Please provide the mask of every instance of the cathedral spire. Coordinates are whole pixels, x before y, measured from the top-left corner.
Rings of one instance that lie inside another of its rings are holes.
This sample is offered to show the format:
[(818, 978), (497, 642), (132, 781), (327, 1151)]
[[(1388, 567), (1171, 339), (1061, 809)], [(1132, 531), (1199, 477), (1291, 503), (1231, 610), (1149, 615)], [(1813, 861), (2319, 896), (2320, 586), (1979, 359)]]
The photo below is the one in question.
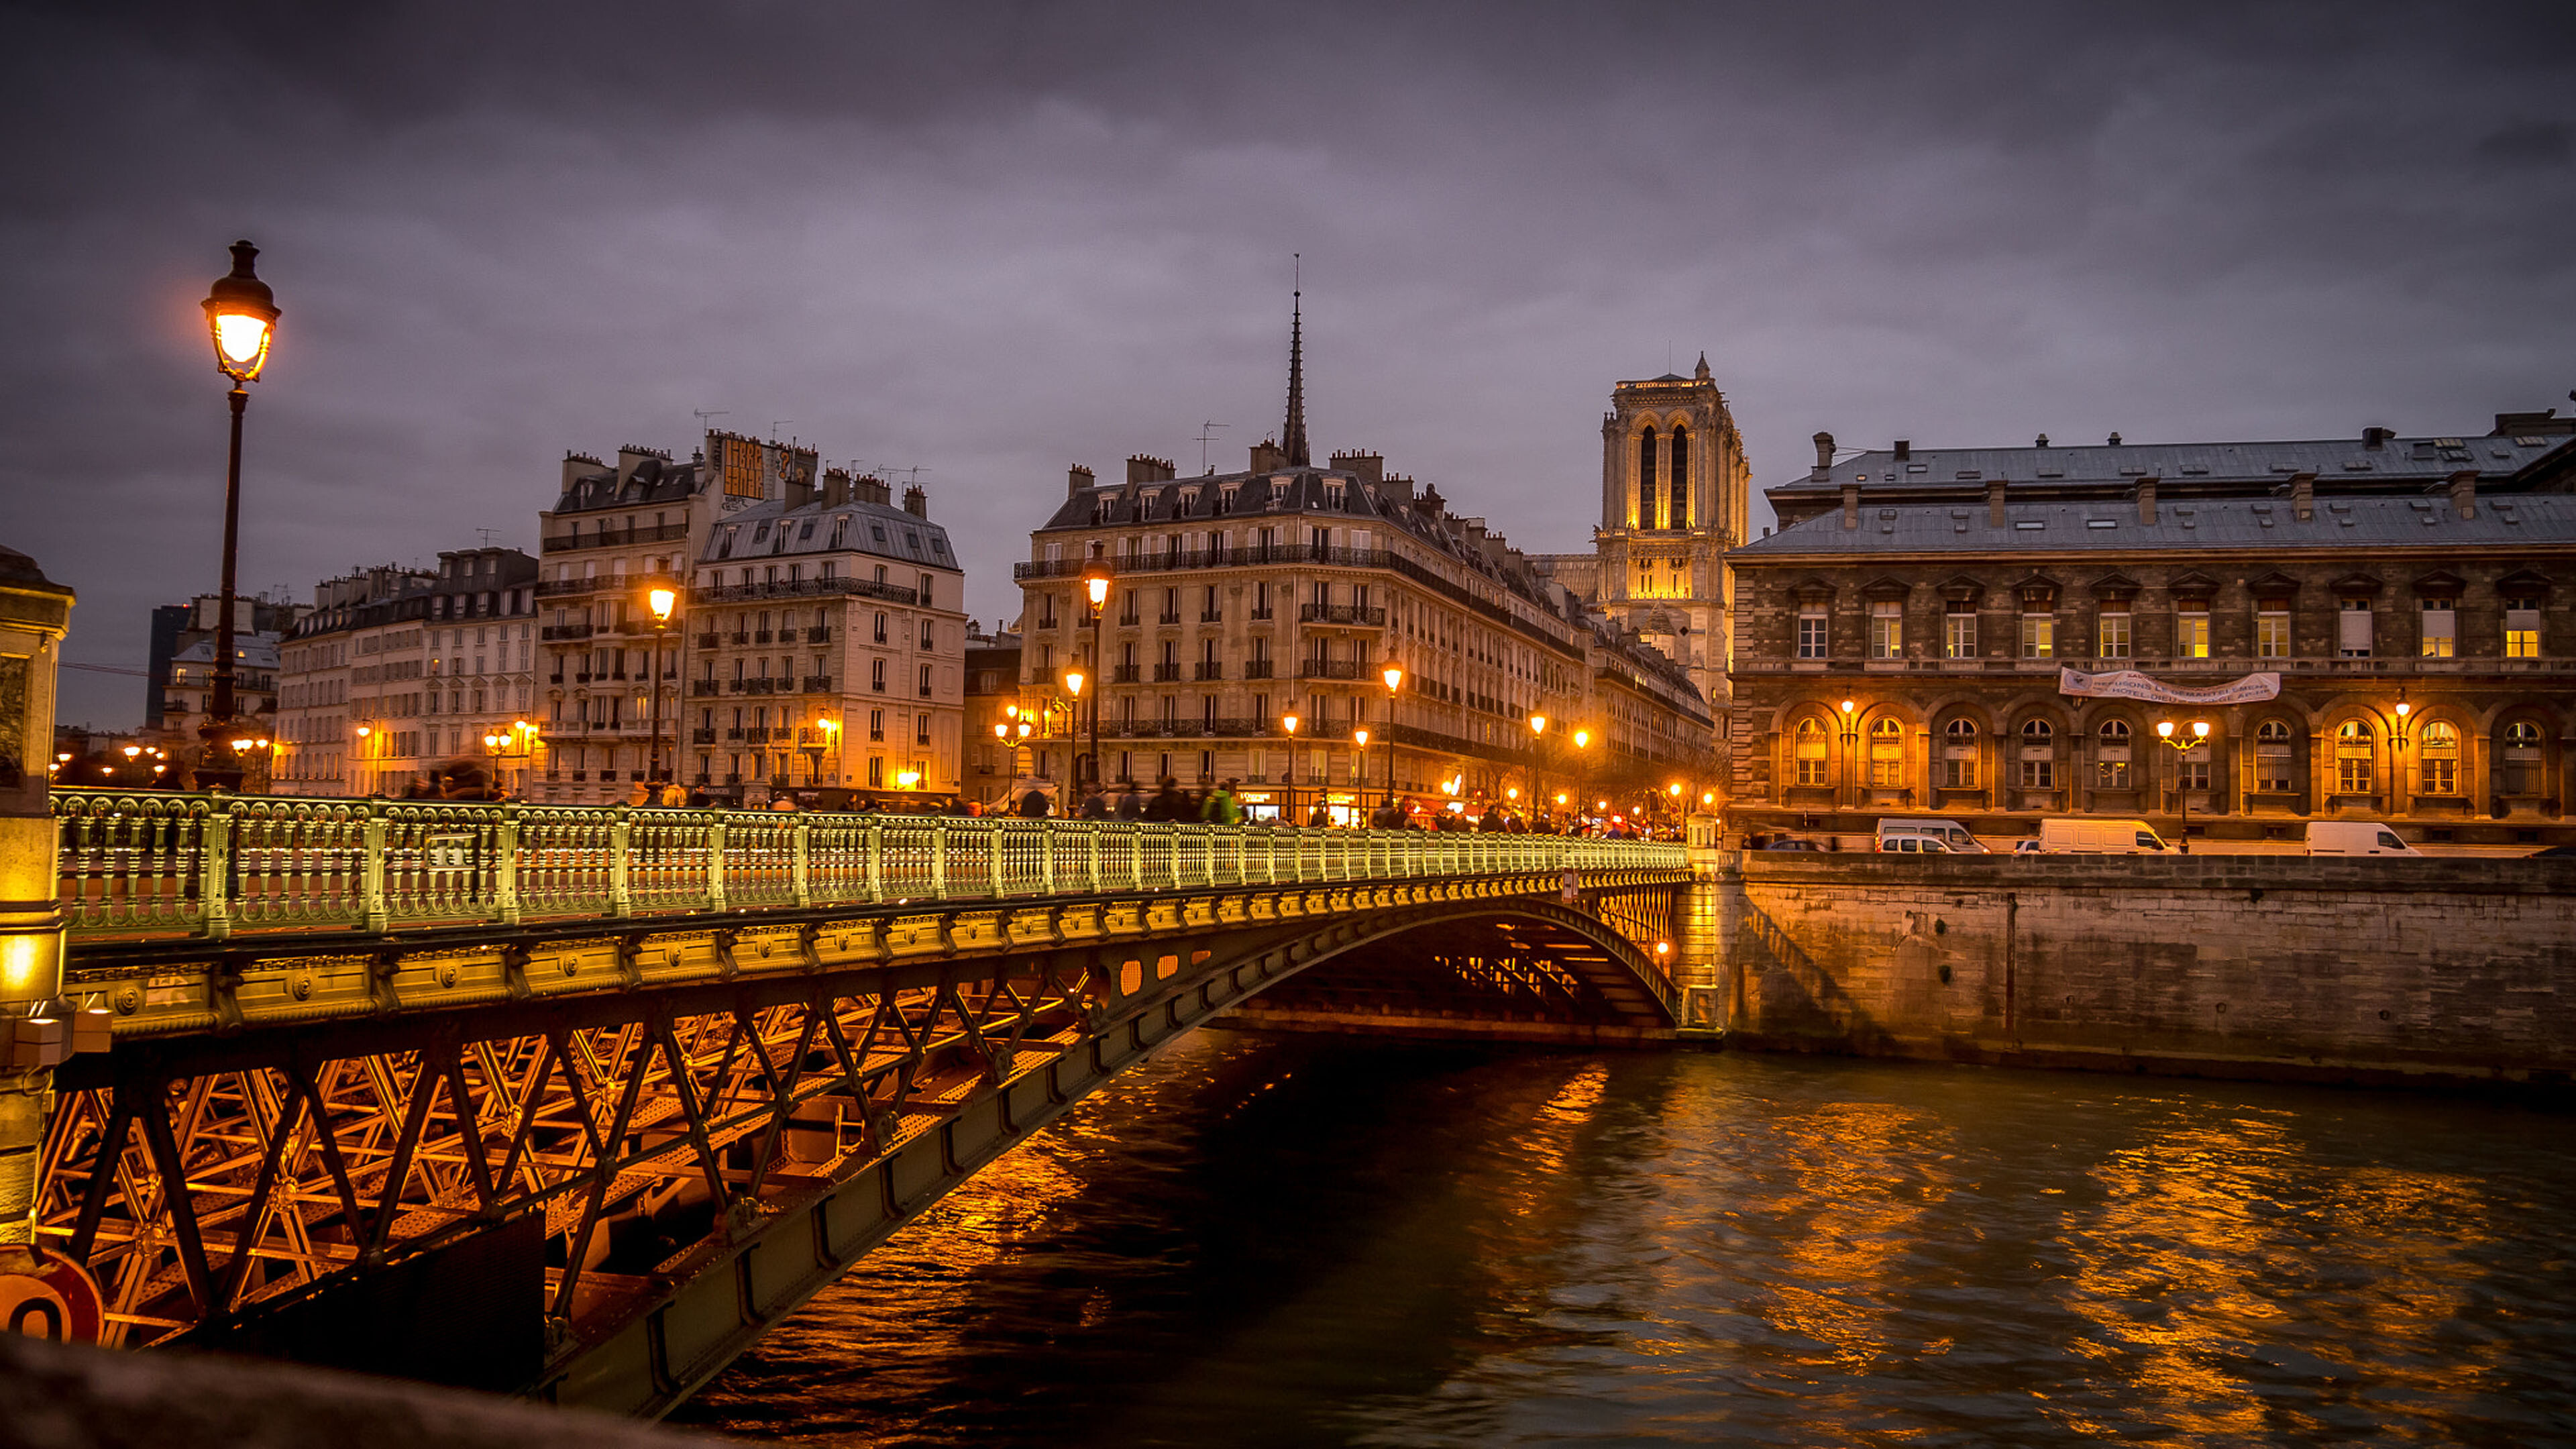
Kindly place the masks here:
[(1302, 386), (1302, 329), (1301, 308), (1302, 288), (1292, 292), (1292, 347), (1286, 418), (1282, 436), (1282, 444), (1289, 466), (1309, 466), (1311, 461), (1305, 423)]

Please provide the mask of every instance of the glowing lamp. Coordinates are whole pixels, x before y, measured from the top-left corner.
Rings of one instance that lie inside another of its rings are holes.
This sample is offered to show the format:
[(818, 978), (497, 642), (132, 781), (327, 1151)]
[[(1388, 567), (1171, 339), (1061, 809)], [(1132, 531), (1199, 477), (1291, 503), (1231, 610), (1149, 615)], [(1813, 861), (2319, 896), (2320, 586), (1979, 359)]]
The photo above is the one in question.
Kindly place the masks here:
[(1287, 733), (1293, 736), (1298, 728), (1300, 721), (1298, 716), (1292, 713), (1284, 716), (1282, 720), (1283, 726)]
[(2205, 721), (2194, 721), (2192, 725), (2193, 734), (2198, 738), (2204, 740), (2210, 735), (2210, 725)]
[(257, 379), (265, 364), (279, 312), (271, 289), (255, 276), (254, 262), (259, 249), (246, 239), (232, 244), (233, 269), (215, 282), (203, 304), (220, 370), (239, 384)]
[(1850, 699), (1846, 699), (1840, 702), (1840, 711), (1846, 715), (1853, 713), (1856, 708), (1856, 702)]
[(1382, 670), (1382, 677), (1388, 689), (1392, 692), (1398, 691), (1405, 676), (1405, 670), (1399, 665), (1391, 664)]
[(2160, 721), (2157, 725), (2157, 732), (2160, 737), (2170, 739), (2174, 732), (2174, 724), (2170, 721)]
[(1066, 686), (1075, 699), (1079, 700), (1086, 681), (1086, 675), (1081, 670), (1068, 670), (1065, 675)]
[(1361, 749), (1365, 749), (1369, 738), (1369, 733), (1365, 728), (1354, 730), (1354, 738), (1356, 746)]
[(1582, 729), (1577, 729), (1572, 736), (1573, 743), (1578, 750), (1587, 747), (1590, 737), (1590, 731)]
[(1529, 718), (1529, 726), (1535, 735), (1543, 735), (1548, 723), (1547, 717), (1542, 714), (1532, 714)]
[(1095, 611), (1104, 606), (1111, 587), (1111, 580), (1106, 574), (1093, 574), (1086, 577), (1085, 582), (1089, 603)]

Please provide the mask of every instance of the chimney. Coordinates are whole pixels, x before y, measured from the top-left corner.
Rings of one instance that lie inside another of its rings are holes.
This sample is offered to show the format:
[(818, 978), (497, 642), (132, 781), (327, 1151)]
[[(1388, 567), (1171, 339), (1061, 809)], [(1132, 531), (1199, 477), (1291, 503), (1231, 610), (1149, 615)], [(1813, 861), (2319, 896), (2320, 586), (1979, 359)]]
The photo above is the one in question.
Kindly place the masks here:
[(1381, 485), (1384, 481), (1382, 456), (1371, 452), (1334, 452), (1330, 457), (1330, 465), (1334, 470), (1350, 472), (1367, 485)]
[(1435, 485), (1424, 487), (1416, 512), (1427, 518), (1436, 519), (1444, 515), (1445, 503)]
[(1989, 526), (1999, 528), (2007, 525), (2006, 501), (2006, 480), (1998, 478), (1986, 482)]
[(854, 480), (853, 485), (854, 496), (858, 502), (880, 506), (890, 506), (890, 487), (886, 482), (872, 475), (864, 475)]
[(2158, 488), (2160, 476), (2146, 476), (2138, 479), (2135, 491), (2138, 507), (2138, 521), (2143, 525), (2155, 525), (2158, 521)]
[(1096, 477), (1092, 470), (1085, 465), (1075, 464), (1068, 469), (1068, 497), (1078, 496), (1096, 484)]
[(2301, 472), (2293, 475), (2290, 480), (2291, 496), (2294, 516), (2297, 521), (2311, 521), (2314, 517), (2314, 483), (2316, 475), (2312, 472)]
[(1415, 496), (1414, 481), (1407, 475), (1387, 475), (1379, 480), (1380, 495), (1391, 503), (1409, 506), (1413, 504)]
[(927, 520), (926, 491), (917, 484), (908, 486), (903, 497), (903, 508), (906, 513)]
[(563, 462), (561, 488), (568, 493), (581, 477), (598, 471), (606, 466), (601, 460), (590, 455), (568, 451)]
[(1841, 487), (1842, 507), (1842, 527), (1847, 530), (1857, 529), (1859, 520), (1861, 488), (1857, 482), (1846, 482)]
[(812, 479), (799, 475), (792, 475), (786, 481), (784, 491), (785, 507), (790, 510), (806, 507), (814, 501), (815, 489)]
[(1251, 446), (1249, 471), (1257, 473), (1277, 472), (1288, 466), (1288, 454), (1273, 438)]
[(1130, 455), (1126, 461), (1126, 482), (1130, 484), (1148, 483), (1172, 480), (1176, 475), (1175, 465), (1170, 461), (1142, 454)]
[(1910, 440), (1899, 439), (1894, 441), (1893, 454), (1895, 460), (1902, 462), (1910, 460)]
[(1820, 431), (1812, 437), (1817, 456), (1811, 478), (1820, 481), (1827, 477), (1832, 465), (1835, 442), (1832, 433)]
[(2473, 469), (2454, 472), (2448, 479), (2448, 489), (2457, 517), (2463, 520), (2473, 519), (2477, 513), (2475, 504), (2477, 472)]
[(845, 469), (826, 469), (823, 481), (821, 500), (826, 508), (841, 506), (850, 498), (852, 477)]
[(2050, 447), (2048, 435), (2041, 433), (2036, 436), (2033, 447), (2043, 449)]
[(2107, 445), (2111, 447), (2118, 447), (2122, 446), (2121, 434), (2114, 432), (2108, 436)]
[(2366, 449), (2379, 450), (2395, 436), (2393, 430), (2384, 427), (2366, 426), (2362, 431), (2362, 443)]

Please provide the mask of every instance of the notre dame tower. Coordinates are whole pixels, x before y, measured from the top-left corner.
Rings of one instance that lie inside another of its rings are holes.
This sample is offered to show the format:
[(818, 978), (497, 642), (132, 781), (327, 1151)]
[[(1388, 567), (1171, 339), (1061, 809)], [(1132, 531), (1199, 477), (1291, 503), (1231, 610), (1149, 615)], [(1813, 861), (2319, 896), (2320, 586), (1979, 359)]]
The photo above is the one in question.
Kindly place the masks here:
[(1644, 381), (1618, 381), (1603, 426), (1602, 510), (1595, 536), (1594, 598), (1605, 612), (1619, 619), (1688, 670), (1714, 715), (1725, 709), (1731, 629), (1731, 578), (1721, 559), (1725, 550), (1746, 541), (1750, 475), (1739, 433), (1703, 353), (1691, 378), (1670, 374)]

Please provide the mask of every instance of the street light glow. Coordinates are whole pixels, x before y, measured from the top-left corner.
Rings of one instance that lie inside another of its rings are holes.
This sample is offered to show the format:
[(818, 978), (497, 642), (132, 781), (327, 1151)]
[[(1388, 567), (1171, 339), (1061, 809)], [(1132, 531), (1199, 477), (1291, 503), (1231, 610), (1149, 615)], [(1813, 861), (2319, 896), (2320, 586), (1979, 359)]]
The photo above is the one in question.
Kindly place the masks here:
[(657, 624), (667, 624), (676, 604), (677, 595), (675, 590), (667, 587), (656, 587), (649, 591), (647, 597), (650, 610)]
[(1093, 609), (1100, 609), (1104, 604), (1111, 587), (1111, 578), (1102, 574), (1092, 574), (1085, 579), (1089, 601)]
[(1075, 699), (1079, 700), (1086, 682), (1086, 677), (1082, 670), (1067, 670), (1065, 677), (1066, 686)]
[(1391, 693), (1399, 690), (1406, 673), (1400, 665), (1391, 664), (1382, 670), (1382, 678)]
[(255, 380), (263, 369), (279, 314), (271, 289), (256, 277), (254, 263), (259, 249), (245, 239), (232, 244), (233, 270), (214, 283), (203, 305), (220, 370), (240, 383)]

